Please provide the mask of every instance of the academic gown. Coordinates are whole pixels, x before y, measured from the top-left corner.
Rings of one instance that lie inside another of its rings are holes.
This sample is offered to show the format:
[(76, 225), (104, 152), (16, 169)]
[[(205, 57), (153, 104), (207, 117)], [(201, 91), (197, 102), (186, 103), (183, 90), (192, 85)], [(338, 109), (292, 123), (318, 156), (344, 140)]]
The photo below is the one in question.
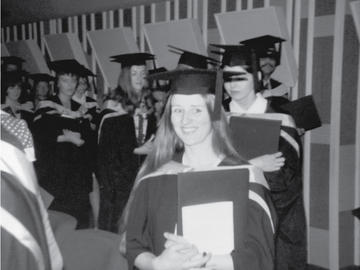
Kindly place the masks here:
[[(302, 161), (302, 144), (294, 123), (286, 121), (289, 124), (282, 124), (279, 142), (279, 151), (282, 152), (285, 159), (285, 165), (279, 171), (271, 172), (265, 172), (264, 174), (269, 184), (273, 201), (278, 214), (279, 224), (278, 235), (276, 241), (276, 269), (280, 270), (285, 269), (306, 269), (307, 254), (306, 231), (306, 222), (303, 198)], [(270, 103), (265, 113), (273, 113), (277, 112)], [(281, 113), (285, 120), (292, 117)]]
[[(95, 141), (94, 134), (90, 127), (88, 119), (80, 117), (67, 117), (50, 107), (45, 107), (37, 110), (34, 119), (34, 126), (33, 131), (37, 161), (35, 162), (40, 185), (55, 197), (50, 209), (64, 212), (73, 216), (78, 220), (78, 227), (85, 227), (89, 225), (89, 213), (90, 207), (88, 195), (91, 190), (92, 184), (92, 180), (91, 173), (93, 169), (91, 164), (94, 164), (92, 153), (94, 153), (93, 149)], [(62, 134), (64, 129), (80, 133), (82, 139), (86, 142), (81, 146), (77, 146), (69, 142), (57, 142), (57, 137)], [(71, 100), (71, 111), (76, 112), (81, 105)], [(49, 100), (56, 104), (61, 105), (59, 98), (56, 95)]]
[[(175, 226), (177, 222), (177, 178), (172, 175), (163, 175), (150, 176), (140, 182), (136, 189), (134, 199), (131, 205), (127, 226), (126, 245), (126, 256), (128, 260), (130, 270), (135, 269), (134, 262), (137, 256), (144, 252), (150, 252), (157, 256), (164, 250), (165, 239), (163, 235), (164, 232), (174, 233)], [(245, 239), (240, 239), (235, 234), (235, 249), (231, 253), (235, 270), (245, 269), (250, 270), (261, 269), (265, 270), (274, 268), (274, 226), (276, 226), (276, 217), (275, 213), (268, 190), (261, 183), (250, 182), (249, 187), (249, 191), (256, 193), (261, 200), (256, 201), (249, 198), (248, 204), (246, 232)], [(239, 162), (229, 158), (225, 158), (219, 166), (239, 165)], [(267, 206), (268, 214), (261, 205), (260, 201)]]
[[(278, 112), (286, 113), (281, 109), (281, 106), (289, 102), (290, 101), (286, 98), (282, 96), (270, 96), (265, 98), (271, 102), (273, 108)], [(271, 77), (269, 81), (270, 85), (270, 89), (273, 89), (278, 87), (283, 84), (282, 83), (272, 78)], [(262, 83), (261, 81), (259, 93), (260, 92), (268, 90), (268, 87)]]
[[(269, 184), (271, 192), (271, 196), (278, 216), (278, 228), (276, 240), (276, 269), (280, 270), (287, 269), (305, 269), (306, 265), (307, 248), (306, 239), (306, 223), (303, 199), (302, 168), (302, 145), (293, 120), (291, 116), (279, 112), (273, 107), (271, 102), (267, 102), (267, 106), (264, 114), (264, 118), (278, 120), (282, 121), (280, 134), (278, 151), (282, 152), (285, 159), (285, 164), (279, 171), (271, 172), (263, 172)], [(228, 111), (228, 106), (224, 108)], [(251, 114), (246, 116), (251, 117)]]
[[(139, 168), (144, 158), (133, 153), (134, 149), (138, 147), (133, 116), (126, 113), (114, 112), (108, 111), (102, 116), (102, 120), (99, 126), (98, 150), (97, 155), (98, 159), (97, 166), (97, 176), (100, 186), (100, 199), (99, 228), (114, 232), (118, 232), (118, 222), (127, 201)], [(155, 133), (156, 129), (156, 120), (153, 115), (149, 115), (146, 133), (145, 140), (149, 139), (151, 135)]]

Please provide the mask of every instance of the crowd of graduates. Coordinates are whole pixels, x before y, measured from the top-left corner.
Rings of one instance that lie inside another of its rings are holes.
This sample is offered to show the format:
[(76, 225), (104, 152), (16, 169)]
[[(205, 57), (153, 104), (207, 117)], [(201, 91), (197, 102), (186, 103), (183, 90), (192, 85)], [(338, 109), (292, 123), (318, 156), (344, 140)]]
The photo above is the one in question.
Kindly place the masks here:
[[(34, 151), (33, 159), (37, 180), (41, 188), (53, 196), (49, 210), (64, 213), (76, 218), (78, 229), (96, 228), (111, 232), (123, 238), (118, 247), (129, 259), (130, 268), (146, 269), (148, 259), (141, 251), (148, 250), (156, 256), (160, 255), (153, 232), (158, 230), (146, 220), (138, 224), (144, 217), (133, 210), (150, 207), (152, 200), (146, 204), (137, 196), (148, 196), (140, 182), (145, 175), (154, 171), (169, 161), (161, 157), (161, 141), (169, 140), (163, 128), (166, 116), (175, 115), (168, 97), (177, 93), (209, 95), (217, 82), (202, 79), (203, 73), (212, 78), (222, 75), (221, 101), (216, 100), (214, 106), (221, 104), (227, 115), (244, 114), (282, 121), (278, 151), (248, 160), (242, 160), (241, 164), (252, 164), (266, 180), (261, 187), (249, 188), (264, 196), (269, 213), (253, 214), (254, 219), (259, 218), (251, 227), (260, 231), (249, 232), (252, 238), (245, 241), (243, 249), (232, 254), (233, 269), (306, 269), (306, 233), (302, 189), (302, 154), (300, 137), (304, 130), (296, 126), (292, 117), (281, 109), (283, 104), (289, 103), (289, 88), (270, 77), (280, 62), (282, 39), (270, 36), (265, 36), (246, 41), (239, 45), (215, 45), (216, 53), (223, 55), (221, 61), (174, 47), (169, 48), (181, 54), (175, 71), (168, 71), (163, 68), (155, 68), (154, 63), (156, 56), (148, 53), (135, 53), (112, 56), (111, 61), (119, 63), (121, 67), (117, 87), (105, 95), (96, 86), (96, 75), (73, 58), (49, 62), (49, 68), (57, 75), (43, 74), (29, 74), (22, 69), (23, 59), (14, 56), (2, 57), (2, 106), (2, 127), (6, 117), (25, 120), (33, 139)], [(207, 254), (190, 266), (196, 268), (211, 267), (211, 259)], [(182, 242), (173, 235), (166, 237), (168, 243)], [(220, 163), (224, 166), (234, 165), (229, 158)], [(228, 265), (217, 262), (213, 264), (219, 269)], [(161, 196), (161, 192), (155, 188), (154, 193)], [(97, 192), (100, 198), (99, 203), (95, 199)], [(266, 215), (270, 215), (270, 220), (264, 221)], [(197, 91), (204, 88), (208, 89), (204, 92)], [(275, 227), (272, 231), (270, 223)], [(156, 204), (151, 207), (160, 207)]]

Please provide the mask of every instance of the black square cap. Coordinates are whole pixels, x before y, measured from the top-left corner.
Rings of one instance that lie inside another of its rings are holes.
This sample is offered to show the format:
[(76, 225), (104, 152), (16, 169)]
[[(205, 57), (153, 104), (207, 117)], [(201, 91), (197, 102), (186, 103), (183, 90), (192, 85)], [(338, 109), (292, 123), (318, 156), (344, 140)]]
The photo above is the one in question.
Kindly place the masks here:
[[(245, 45), (239, 44), (241, 45), (228, 45), (214, 44), (210, 44), (211, 46), (222, 49), (224, 51), (212, 51), (213, 53), (223, 55), (222, 62), (222, 67), (227, 66), (233, 67), (234, 66), (242, 66), (245, 70), (253, 75), (255, 91), (259, 88), (258, 74), (259, 68), (258, 61), (255, 49)], [(228, 74), (226, 77), (230, 77)]]
[(87, 76), (95, 77), (96, 75), (90, 70), (83, 65), (82, 64), (82, 69), (80, 71), (79, 76), (82, 77), (89, 77)]
[(50, 69), (55, 71), (58, 74), (67, 74), (80, 75), (83, 69), (83, 67), (77, 60), (73, 59), (66, 59), (64, 60), (58, 60), (50, 62), (48, 65)]
[(253, 65), (253, 61), (251, 48), (247, 46), (243, 45), (228, 45), (214, 44), (210, 44), (211, 46), (222, 49), (222, 51), (212, 51), (213, 53), (222, 55), (222, 66), (226, 66), (224, 65), (231, 66), (241, 66), (248, 67), (250, 70)]
[(3, 72), (2, 75), (2, 80), (7, 86), (12, 85), (19, 83), (22, 83), (22, 76), (24, 76), (24, 72), (20, 71), (10, 71), (6, 72)]
[(171, 71), (150, 75), (148, 79), (159, 80), (170, 80), (170, 86), (169, 90), (171, 94), (181, 94), (185, 95), (200, 94), (215, 94), (214, 116), (215, 120), (220, 120), (220, 115), (222, 103), (223, 76), (237, 75), (241, 73), (233, 72), (225, 72), (221, 70), (192, 69), (177, 69)]
[(149, 60), (154, 60), (155, 58), (156, 57), (152, 54), (146, 53), (130, 53), (126, 54), (123, 54), (111, 56), (111, 62), (116, 62), (120, 63), (122, 68), (126, 67), (130, 67), (134, 65), (146, 65), (146, 61)]
[(46, 73), (33, 73), (35, 74), (30, 74), (29, 76), (33, 81), (34, 79), (34, 83), (41, 82), (47, 82), (54, 81), (55, 79), (54, 77)]
[(258, 58), (267, 57), (272, 57), (277, 60), (277, 64), (280, 64), (281, 50), (281, 43), (285, 41), (285, 39), (278, 37), (270, 35), (265, 35), (250, 39), (249, 39), (242, 41), (240, 41), (240, 44), (243, 44), (255, 49), (257, 54)]
[(165, 67), (158, 67), (160, 68), (155, 68), (148, 71), (148, 74), (151, 75), (160, 73), (168, 71)]
[(187, 66), (198, 69), (207, 69), (208, 65), (209, 64), (216, 65), (220, 63), (217, 60), (201, 54), (196, 53), (186, 50), (170, 45), (167, 46), (170, 48), (170, 51), (179, 54), (181, 54), (177, 64), (180, 64), (187, 65)]
[(360, 207), (353, 209), (352, 212), (353, 216), (357, 217), (360, 221)]

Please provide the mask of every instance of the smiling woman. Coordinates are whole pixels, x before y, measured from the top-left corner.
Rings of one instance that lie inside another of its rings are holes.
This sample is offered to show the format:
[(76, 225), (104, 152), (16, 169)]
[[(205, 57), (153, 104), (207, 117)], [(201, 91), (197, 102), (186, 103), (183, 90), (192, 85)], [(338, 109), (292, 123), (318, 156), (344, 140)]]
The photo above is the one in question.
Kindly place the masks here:
[[(218, 113), (214, 96), (216, 81), (216, 71), (192, 69), (167, 72), (158, 75), (171, 80), (170, 96), (168, 100), (157, 132), (153, 150), (146, 159), (139, 173), (131, 196), (128, 203), (124, 218), (126, 226), (126, 255), (130, 269), (189, 269), (206, 267), (210, 269), (273, 269), (274, 247), (273, 243), (272, 216), (273, 210), (268, 191), (264, 185), (260, 183), (260, 179), (264, 179), (262, 173), (251, 166), (246, 165), (255, 177), (251, 180), (249, 190), (242, 190), (249, 195), (249, 202), (243, 207), (247, 210), (238, 216), (233, 212), (234, 218), (230, 223), (237, 224), (242, 221), (246, 220), (245, 232), (235, 233), (231, 240), (234, 244), (233, 250), (219, 254), (201, 253), (199, 247), (184, 237), (176, 234), (179, 227), (178, 213), (179, 179), (176, 174), (191, 170), (198, 171), (211, 170), (212, 172), (232, 168), (239, 165), (246, 164), (234, 149), (231, 142), (225, 117), (223, 112)], [(269, 210), (267, 215), (262, 206), (250, 198), (253, 191)], [(217, 184), (223, 185), (222, 178), (218, 175), (215, 180)], [(213, 235), (207, 235), (208, 239), (216, 241)], [(247, 181), (250, 179), (236, 178), (236, 181)], [(205, 252), (210, 248), (206, 245)]]

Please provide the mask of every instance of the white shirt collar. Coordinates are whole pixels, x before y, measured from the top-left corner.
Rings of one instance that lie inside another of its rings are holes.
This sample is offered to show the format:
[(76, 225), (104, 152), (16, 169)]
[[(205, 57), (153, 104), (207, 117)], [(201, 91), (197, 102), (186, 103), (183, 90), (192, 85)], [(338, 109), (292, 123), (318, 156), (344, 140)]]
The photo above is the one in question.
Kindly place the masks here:
[(265, 113), (267, 106), (268, 101), (259, 93), (258, 94), (257, 92), (255, 101), (252, 104), (247, 110), (244, 109), (234, 101), (231, 101), (229, 107), (230, 105), (230, 112), (243, 114), (247, 113), (248, 114), (253, 113), (251, 114), (261, 113)]

